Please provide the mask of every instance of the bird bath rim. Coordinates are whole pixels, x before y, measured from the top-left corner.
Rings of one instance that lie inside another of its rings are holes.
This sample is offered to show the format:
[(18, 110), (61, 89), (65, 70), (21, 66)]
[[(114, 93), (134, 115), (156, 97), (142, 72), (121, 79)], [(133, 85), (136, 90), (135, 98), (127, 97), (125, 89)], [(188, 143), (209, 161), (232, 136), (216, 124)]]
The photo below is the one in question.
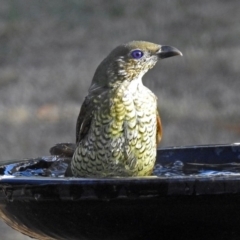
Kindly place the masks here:
[[(219, 194), (240, 193), (240, 187), (237, 187), (240, 180), (240, 173), (232, 176), (225, 175), (221, 176), (204, 176), (196, 177), (191, 175), (183, 176), (172, 176), (124, 177), (90, 178), (60, 177), (38, 177), (16, 176), (6, 175), (0, 176), (0, 187), (3, 191), (0, 195), (0, 199), (4, 199), (7, 195), (3, 192), (7, 189), (12, 191), (14, 198), (23, 200), (26, 195), (26, 199), (34, 199), (36, 194), (40, 194), (48, 188), (54, 193), (46, 197), (42, 197), (41, 200), (49, 200), (53, 199), (66, 200), (76, 199), (80, 200), (85, 199), (108, 199), (128, 197), (134, 195), (137, 197), (149, 197), (177, 195), (202, 195), (206, 194), (211, 195)], [(185, 163), (192, 162), (197, 163), (201, 162), (210, 163), (218, 163), (235, 162), (240, 163), (240, 143), (232, 143), (234, 144), (186, 146), (162, 148), (158, 150), (157, 163), (168, 163), (174, 160), (180, 160)], [(77, 198), (72, 196), (71, 194), (79, 196)], [(12, 160), (11, 163), (19, 161)], [(41, 160), (46, 159), (42, 156)], [(36, 193), (35, 189), (40, 192)], [(77, 194), (78, 190), (81, 194)], [(1, 163), (0, 167), (4, 166)]]
[[(159, 177), (97, 178), (92, 179), (84, 178), (21, 177), (1, 176), (0, 182), (0, 216), (8, 224), (15, 229), (29, 236), (39, 239), (63, 240), (67, 239), (78, 240), (114, 239), (118, 240), (147, 239), (159, 239), (159, 233), (163, 239), (171, 239), (191, 233), (194, 237), (196, 233), (205, 235), (198, 239), (206, 238), (206, 229), (212, 229), (211, 234), (215, 234), (216, 230), (208, 226), (214, 222), (218, 227), (223, 226), (230, 232), (239, 230), (238, 223), (240, 219), (240, 176), (206, 177), (195, 178), (190, 176), (172, 177)], [(240, 162), (240, 144), (231, 144), (227, 145), (219, 145), (183, 147), (172, 147), (158, 150), (161, 156), (161, 160), (166, 163), (174, 159), (179, 159), (185, 162), (199, 161), (203, 160), (207, 163), (215, 163), (217, 158), (220, 163), (232, 161)], [(193, 239), (193, 237), (184, 236), (184, 239)], [(189, 229), (183, 232), (182, 229)]]

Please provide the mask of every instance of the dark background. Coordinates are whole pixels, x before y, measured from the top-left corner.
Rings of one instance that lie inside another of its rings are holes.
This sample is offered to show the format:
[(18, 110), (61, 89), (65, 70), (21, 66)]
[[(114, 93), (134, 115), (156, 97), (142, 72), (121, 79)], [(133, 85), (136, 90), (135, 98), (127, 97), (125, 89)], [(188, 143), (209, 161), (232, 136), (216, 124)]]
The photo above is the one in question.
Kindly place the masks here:
[[(80, 107), (86, 94), (95, 70), (102, 59), (117, 45), (133, 40), (144, 40), (176, 47), (183, 52), (183, 57), (176, 57), (160, 61), (157, 66), (144, 77), (144, 82), (158, 97), (164, 132), (162, 146), (185, 145), (238, 142), (240, 138), (240, 78), (240, 27), (239, 0), (214, 0), (210, 1), (172, 0), (165, 1), (151, 0), (140, 1), (135, 0), (129, 1), (95, 0), (91, 1), (69, 0), (0, 0), (0, 148), (0, 160), (30, 158), (48, 154), (48, 149), (57, 142), (75, 142), (75, 124)], [(15, 239), (22, 240), (30, 239), (0, 224), (1, 239), (11, 240)]]

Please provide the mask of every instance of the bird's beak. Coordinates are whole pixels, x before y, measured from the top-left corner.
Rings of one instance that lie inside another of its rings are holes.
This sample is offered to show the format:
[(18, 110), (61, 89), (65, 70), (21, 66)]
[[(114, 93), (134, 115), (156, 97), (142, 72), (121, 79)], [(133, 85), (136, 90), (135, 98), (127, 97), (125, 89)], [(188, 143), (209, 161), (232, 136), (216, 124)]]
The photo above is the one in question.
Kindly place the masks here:
[(181, 56), (183, 55), (177, 48), (170, 46), (161, 46), (161, 47), (157, 53), (158, 58), (162, 59), (171, 57), (179, 55)]

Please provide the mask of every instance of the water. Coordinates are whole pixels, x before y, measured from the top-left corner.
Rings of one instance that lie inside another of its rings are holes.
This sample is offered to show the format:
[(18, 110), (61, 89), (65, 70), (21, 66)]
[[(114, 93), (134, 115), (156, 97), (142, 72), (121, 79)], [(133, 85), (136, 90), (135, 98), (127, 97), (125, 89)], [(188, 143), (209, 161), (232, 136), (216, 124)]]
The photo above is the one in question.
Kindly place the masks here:
[[(234, 163), (214, 164), (192, 163), (185, 163), (181, 161), (177, 160), (167, 164), (163, 165), (158, 163), (156, 164), (153, 172), (153, 176), (162, 177), (179, 177), (183, 176), (200, 177), (209, 177), (236, 176), (240, 176), (240, 163)], [(0, 175), (3, 175), (19, 177), (23, 176), (26, 177), (63, 177), (68, 165), (72, 159), (70, 158), (53, 157), (44, 157), (36, 159), (22, 161), (16, 163), (16, 162), (6, 165), (0, 167)]]
[(29, 160), (22, 161), (15, 163), (10, 164), (8, 165), (0, 166), (0, 175), (5, 175), (9, 176), (9, 175), (17, 177), (22, 177), (20, 176), (29, 177), (64, 177), (64, 174), (71, 159), (69, 158), (64, 158), (53, 156), (55, 157), (49, 156), (51, 157), (45, 157)]
[(156, 164), (153, 173), (153, 175), (160, 177), (177, 177), (182, 176), (203, 177), (215, 177), (220, 176), (218, 177), (227, 176), (240, 176), (240, 163), (236, 163), (216, 164), (212, 164), (190, 163), (184, 163), (178, 160), (174, 162), (166, 165)]

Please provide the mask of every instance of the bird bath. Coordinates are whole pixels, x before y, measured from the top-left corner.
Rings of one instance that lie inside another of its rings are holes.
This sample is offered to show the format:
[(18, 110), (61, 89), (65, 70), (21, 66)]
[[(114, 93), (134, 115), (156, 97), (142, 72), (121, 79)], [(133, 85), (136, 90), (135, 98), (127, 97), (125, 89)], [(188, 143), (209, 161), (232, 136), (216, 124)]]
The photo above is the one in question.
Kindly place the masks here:
[(240, 206), (240, 144), (232, 144), (228, 145), (214, 145), (183, 147), (173, 147), (158, 150), (157, 161), (153, 176), (146, 177), (112, 178), (101, 178), (97, 179), (62, 177), (70, 158), (52, 156), (26, 160), (6, 161), (0, 167), (0, 217), (13, 228), (33, 238), (48, 240), (56, 239), (61, 240), (92, 240), (102, 239), (116, 240), (153, 239), (203, 239), (229, 239), (229, 234), (239, 236)]

